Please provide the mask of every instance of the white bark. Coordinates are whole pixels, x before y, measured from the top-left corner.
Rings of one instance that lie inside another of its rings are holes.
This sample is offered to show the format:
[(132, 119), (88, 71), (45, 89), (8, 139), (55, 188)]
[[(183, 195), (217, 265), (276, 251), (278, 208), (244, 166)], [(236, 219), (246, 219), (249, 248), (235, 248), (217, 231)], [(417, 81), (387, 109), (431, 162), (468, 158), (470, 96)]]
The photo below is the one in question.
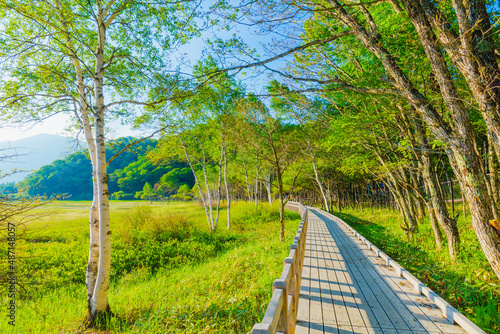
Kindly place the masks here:
[(98, 195), (99, 215), (99, 257), (97, 277), (94, 288), (94, 292), (90, 301), (90, 315), (92, 319), (98, 314), (107, 312), (109, 309), (108, 297), (110, 270), (111, 266), (111, 234), (109, 210), (109, 199), (107, 165), (105, 145), (104, 128), (105, 107), (103, 94), (104, 60), (105, 33), (104, 16), (104, 12), (100, 7), (100, 2), (98, 2), (99, 11), (97, 19), (98, 29), (98, 42), (96, 52), (95, 72), (94, 77), (94, 98), (96, 106), (95, 124), (96, 138), (96, 174)]
[(227, 229), (230, 229), (231, 224), (230, 223), (231, 214), (230, 211), (231, 201), (229, 192), (229, 188), (227, 178), (227, 169), (228, 165), (227, 158), (227, 154), (225, 142), (223, 142), (224, 165), (224, 181), (226, 190), (227, 206)]
[(85, 87), (82, 68), (73, 43), (66, 19), (63, 14), (62, 6), (59, 1), (55, 1), (58, 8), (58, 15), (64, 30), (67, 45), (75, 72), (76, 76), (76, 85), (78, 93), (78, 99), (80, 116), (75, 105), (75, 113), (81, 125), (89, 151), (92, 167), (93, 193), (93, 199), (89, 215), (89, 233), (90, 237), (88, 262), (86, 270), (86, 284), (88, 303), (90, 306), (90, 300), (93, 294), (98, 270), (99, 246), (99, 222), (97, 202), (96, 158), (96, 148), (92, 132), (90, 120), (89, 109)]
[(316, 181), (318, 185), (325, 204), (325, 208), (327, 212), (330, 212), (328, 201), (323, 185), (319, 177), (319, 173), (318, 172), (314, 153), (312, 148), (308, 140), (308, 150), (309, 150), (315, 175), (315, 181)]
[(259, 182), (258, 184), (259, 176), (259, 164), (258, 155), (256, 155), (256, 170), (255, 187), (255, 203), (256, 207), (259, 201), (259, 192), (258, 194), (259, 186)]
[(249, 180), (247, 167), (243, 156), (240, 152), (240, 154), (243, 164), (245, 172), (246, 181), (247, 189), (248, 202), (251, 203), (252, 201), (251, 190)]
[(201, 163), (205, 181), (207, 197), (207, 201), (208, 205), (210, 220), (210, 230), (215, 233), (215, 226), (213, 216), (213, 212), (212, 201), (211, 192), (206, 169), (206, 160), (204, 147), (202, 142), (200, 140), (199, 142), (202, 149), (202, 163)]
[(272, 174), (270, 170), (267, 170), (263, 176), (264, 176), (264, 182), (263, 182), (268, 196), (268, 200), (270, 204), (271, 206), (273, 201), (272, 197), (271, 180), (271, 174)]
[(217, 198), (216, 217), (214, 227), (214, 233), (217, 228), (219, 219), (220, 209), (221, 190), (222, 176), (222, 163), (224, 156), (224, 149), (221, 149), (221, 157), (219, 163), (218, 179), (217, 192), (216, 194)]

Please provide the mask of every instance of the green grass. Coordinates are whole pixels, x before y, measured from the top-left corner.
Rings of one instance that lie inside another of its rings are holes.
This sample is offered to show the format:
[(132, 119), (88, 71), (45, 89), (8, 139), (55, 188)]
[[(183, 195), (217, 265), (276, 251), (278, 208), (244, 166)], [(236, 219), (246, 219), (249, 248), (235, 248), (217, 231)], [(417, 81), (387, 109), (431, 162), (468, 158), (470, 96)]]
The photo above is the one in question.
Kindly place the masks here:
[[(112, 246), (113, 251), (111, 281), (109, 296), (110, 306), (115, 315), (107, 325), (108, 332), (133, 333), (245, 333), (262, 318), (271, 295), (272, 282), (278, 277), (283, 268), (283, 263), (299, 222), (298, 214), (287, 213), (287, 243), (279, 243), (279, 215), (277, 207), (239, 203), (232, 208), (232, 230), (226, 231), (225, 210), (221, 216), (219, 230), (214, 234), (209, 233), (203, 207), (193, 203), (165, 203), (111, 202), (113, 235)], [(89, 202), (58, 202), (38, 210), (50, 215), (28, 225), (28, 240), (18, 242), (24, 259), (19, 261), (19, 272), (25, 288), (18, 303), (16, 327), (9, 326), (6, 321), (0, 321), (0, 333), (73, 333), (84, 330), (80, 328), (85, 316), (86, 298), (84, 275), (88, 251), (88, 214)]]
[[(398, 262), (423, 282), (488, 333), (500, 333), (500, 283), (491, 268), (482, 251), (471, 227), (470, 216), (460, 218), (458, 223), (462, 244), (462, 253), (456, 262), (449, 257), (446, 244), (441, 250), (437, 250), (428, 216), (419, 227), (420, 231), (411, 242), (407, 242), (403, 232), (399, 225), (401, 221), (401, 215), (397, 212), (384, 209), (373, 209), (368, 208), (363, 211), (356, 209), (346, 209), (341, 213), (333, 212), (343, 219), (360, 233)], [(462, 212), (460, 203), (456, 208), (457, 212)]]

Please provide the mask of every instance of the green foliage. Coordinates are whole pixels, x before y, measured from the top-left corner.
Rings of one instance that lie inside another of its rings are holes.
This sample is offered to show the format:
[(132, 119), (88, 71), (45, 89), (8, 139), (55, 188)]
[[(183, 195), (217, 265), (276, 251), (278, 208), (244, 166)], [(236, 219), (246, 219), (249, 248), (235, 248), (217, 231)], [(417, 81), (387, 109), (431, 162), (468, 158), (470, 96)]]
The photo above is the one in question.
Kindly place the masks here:
[[(173, 77), (169, 63), (170, 53), (193, 37), (199, 36), (197, 21), (192, 19), (194, 4), (189, 1), (174, 2), (161, 0), (157, 1), (112, 1), (107, 3), (70, 1), (52, 2), (1, 1), (0, 14), (3, 36), (0, 46), (0, 56), (9, 75), (3, 77), (0, 92), (4, 104), (9, 106), (9, 116), (25, 121), (27, 117), (38, 118), (58, 112), (74, 112), (73, 100), (78, 95), (75, 79), (78, 72), (75, 63), (82, 69), (81, 73), (89, 91), (93, 90), (93, 72), (86, 69), (94, 68), (97, 61), (95, 52), (98, 41), (97, 25), (106, 26), (103, 54), (106, 65), (103, 84), (113, 93), (106, 95), (115, 105), (107, 110), (116, 117), (133, 115), (134, 110), (121, 101), (139, 101), (139, 96), (153, 95), (150, 90), (159, 81), (164, 85)], [(19, 50), (19, 43), (30, 46)], [(100, 9), (105, 9), (101, 14), (96, 14)], [(98, 17), (102, 19), (102, 23), (97, 24)]]
[(188, 201), (192, 199), (193, 197), (193, 193), (187, 184), (183, 184), (185, 185), (180, 186), (177, 192), (177, 194), (172, 196), (173, 199), (185, 200)]
[(4, 183), (0, 184), (0, 194), (13, 194), (17, 193), (17, 188), (15, 182), (7, 182), (9, 183)]

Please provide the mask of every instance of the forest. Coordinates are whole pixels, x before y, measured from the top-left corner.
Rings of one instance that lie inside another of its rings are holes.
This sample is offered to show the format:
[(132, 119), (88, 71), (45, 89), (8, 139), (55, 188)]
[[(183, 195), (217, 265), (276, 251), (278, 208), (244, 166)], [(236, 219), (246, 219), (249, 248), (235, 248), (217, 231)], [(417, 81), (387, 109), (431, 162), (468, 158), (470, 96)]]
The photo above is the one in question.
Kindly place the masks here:
[[(405, 259), (419, 243), (448, 267), (477, 265), (488, 284), (480, 294), (488, 303), (484, 327), (493, 334), (500, 329), (491, 314), (500, 311), (499, 281), (500, 277), (500, 43), (499, 28), (500, 9), (496, 1), (366, 0), (177, 1), (93, 0), (0, 1), (0, 56), (3, 75), (0, 80), (0, 116), (6, 124), (35, 122), (66, 112), (74, 123), (69, 131), (85, 140), (88, 148), (41, 168), (19, 183), (2, 185), (2, 202), (9, 217), (21, 216), (58, 198), (73, 201), (88, 201), (86, 242), (66, 237), (84, 248), (86, 258), (72, 284), (86, 284), (86, 325), (95, 328), (112, 313), (108, 292), (116, 281), (141, 266), (123, 263), (113, 252), (126, 252), (123, 245), (146, 240), (137, 224), (141, 221), (163, 241), (153, 247), (164, 247), (163, 242), (198, 242), (209, 256), (219, 256), (244, 237), (232, 233), (263, 231), (248, 225), (250, 208), (269, 203), (276, 221), (275, 242), (279, 244), (290, 241), (290, 222), (297, 218), (284, 209), (290, 199), (346, 217), (374, 238), (381, 238), (361, 222), (374, 210), (392, 224), (386, 228), (399, 237), (378, 240)], [(184, 210), (188, 202), (198, 202), (197, 224), (203, 223), (206, 234), (191, 231), (184, 220), (167, 219), (169, 226), (162, 230), (147, 208), (135, 209), (134, 218), (120, 218), (139, 234), (133, 236), (121, 225), (116, 239), (112, 233), (113, 202), (121, 200), (144, 200), (154, 207), (171, 202)], [(117, 120), (143, 132), (144, 136), (106, 140), (109, 129)], [(200, 58), (189, 65), (184, 52), (204, 38), (208, 40)], [(199, 255), (187, 252), (174, 254), (167, 266), (199, 262)], [(152, 276), (159, 265), (145, 260)], [(454, 293), (456, 307), (467, 307)], [(249, 331), (247, 322), (235, 331)], [(0, 220), (3, 230), (10, 218)]]

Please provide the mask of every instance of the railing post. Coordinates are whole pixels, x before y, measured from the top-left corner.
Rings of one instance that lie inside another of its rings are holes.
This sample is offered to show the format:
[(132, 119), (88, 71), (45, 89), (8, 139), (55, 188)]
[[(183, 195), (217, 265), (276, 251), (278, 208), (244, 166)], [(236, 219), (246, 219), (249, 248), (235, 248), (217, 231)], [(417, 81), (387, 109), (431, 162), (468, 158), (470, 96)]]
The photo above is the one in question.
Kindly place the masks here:
[(301, 271), (302, 267), (302, 263), (303, 259), (301, 257), (300, 248), (300, 244), (295, 243), (290, 246), (290, 249), (294, 249), (295, 251), (296, 263), (294, 264), (295, 266), (294, 270), (297, 276), (298, 276), (296, 280), (296, 286), (300, 287), (301, 280), (301, 276), (302, 272)]
[(286, 282), (282, 279), (277, 279), (273, 284), (273, 294), (276, 289), (282, 289), (283, 291), (283, 304), (276, 329), (277, 332), (280, 331), (286, 334), (288, 334), (288, 294)]
[(286, 264), (291, 264), (291, 279), (288, 286), (287, 297), (291, 295), (290, 305), (288, 305), (287, 316), (287, 325), (289, 334), (295, 334), (295, 324), (297, 316), (298, 300), (297, 291), (300, 291), (300, 286), (298, 282), (300, 279), (297, 275), (297, 270), (296, 272), (297, 265), (296, 260), (297, 262), (298, 255), (296, 251), (294, 258), (287, 257), (284, 262), (286, 266)]

